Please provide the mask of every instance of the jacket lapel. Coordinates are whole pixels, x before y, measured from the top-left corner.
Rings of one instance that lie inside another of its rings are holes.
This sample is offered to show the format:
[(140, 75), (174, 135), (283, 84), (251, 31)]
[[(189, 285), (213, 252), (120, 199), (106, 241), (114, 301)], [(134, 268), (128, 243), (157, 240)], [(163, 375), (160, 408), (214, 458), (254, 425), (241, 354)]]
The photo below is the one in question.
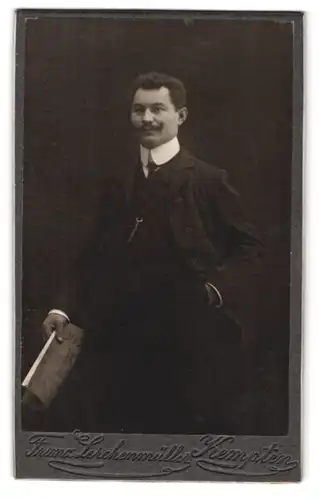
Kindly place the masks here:
[(161, 177), (163, 182), (167, 185), (168, 189), (168, 196), (170, 201), (173, 201), (178, 195), (183, 185), (189, 181), (190, 177), (190, 172), (194, 165), (194, 160), (190, 154), (185, 150), (181, 149), (179, 153), (169, 162), (161, 167)]
[[(181, 188), (189, 178), (189, 170), (194, 167), (194, 159), (183, 147), (178, 154), (169, 162), (161, 167), (161, 177), (163, 182), (168, 185), (169, 197), (170, 200), (174, 200), (178, 194)], [(134, 182), (138, 168), (142, 168), (138, 159), (135, 163), (135, 167), (127, 174), (124, 184), (125, 196), (126, 203), (129, 205), (132, 198), (134, 187)]]

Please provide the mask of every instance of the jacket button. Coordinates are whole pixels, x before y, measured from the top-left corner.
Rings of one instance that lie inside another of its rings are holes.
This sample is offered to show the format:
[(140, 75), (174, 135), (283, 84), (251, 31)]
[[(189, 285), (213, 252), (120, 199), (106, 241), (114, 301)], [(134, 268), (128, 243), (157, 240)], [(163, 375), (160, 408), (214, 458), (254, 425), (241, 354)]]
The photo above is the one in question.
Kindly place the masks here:
[(193, 232), (193, 227), (191, 226), (187, 226), (186, 228), (186, 232), (189, 233)]

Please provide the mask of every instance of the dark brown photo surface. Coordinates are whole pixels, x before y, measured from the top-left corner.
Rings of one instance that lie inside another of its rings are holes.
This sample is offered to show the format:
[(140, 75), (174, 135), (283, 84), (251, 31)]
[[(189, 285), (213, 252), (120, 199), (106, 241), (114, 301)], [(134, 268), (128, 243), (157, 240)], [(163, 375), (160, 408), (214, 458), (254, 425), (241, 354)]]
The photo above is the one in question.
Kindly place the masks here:
[(16, 413), (17, 473), (18, 477), (100, 477), (217, 480), (261, 480), (290, 481), (299, 479), (300, 376), (302, 57), (302, 14), (267, 13), (93, 12), (20, 11), (17, 18), (16, 121), (17, 334)]

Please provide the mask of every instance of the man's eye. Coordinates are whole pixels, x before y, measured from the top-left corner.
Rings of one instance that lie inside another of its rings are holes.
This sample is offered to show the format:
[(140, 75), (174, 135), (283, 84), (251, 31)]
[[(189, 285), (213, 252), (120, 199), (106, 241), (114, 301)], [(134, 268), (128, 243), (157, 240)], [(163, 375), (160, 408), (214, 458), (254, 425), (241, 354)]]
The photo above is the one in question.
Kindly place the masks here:
[(151, 110), (155, 113), (159, 113), (164, 110), (160, 107), (155, 107)]

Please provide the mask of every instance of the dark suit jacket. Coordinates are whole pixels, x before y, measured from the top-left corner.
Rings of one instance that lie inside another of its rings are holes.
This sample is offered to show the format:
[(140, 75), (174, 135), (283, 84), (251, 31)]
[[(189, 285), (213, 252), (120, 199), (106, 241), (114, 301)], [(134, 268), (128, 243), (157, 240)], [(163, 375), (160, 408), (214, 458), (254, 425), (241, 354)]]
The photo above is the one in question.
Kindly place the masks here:
[[(228, 184), (226, 172), (197, 159), (182, 149), (172, 162), (161, 170), (161, 178), (167, 186), (166, 198), (168, 205), (170, 236), (182, 259), (181, 269), (187, 274), (186, 283), (191, 273), (191, 290), (185, 291), (182, 277), (181, 289), (172, 295), (146, 294), (147, 300), (151, 295), (156, 306), (160, 305), (160, 317), (145, 305), (144, 299), (136, 305), (134, 301), (128, 303), (143, 321), (132, 325), (130, 311), (116, 307), (116, 298), (124, 295), (121, 278), (127, 253), (129, 236), (134, 226), (136, 214), (131, 209), (135, 175), (134, 168), (124, 177), (120, 175), (107, 183), (107, 193), (103, 198), (95, 229), (89, 237), (88, 249), (80, 258), (74, 274), (61, 296), (54, 302), (54, 306), (68, 313), (72, 322), (85, 329), (84, 344), (73, 375), (80, 389), (74, 389), (71, 377), (61, 393), (56, 414), (70, 413), (77, 417), (70, 427), (118, 432), (122, 424), (127, 432), (193, 432), (236, 433), (240, 426), (243, 357), (242, 326), (241, 313), (247, 302), (246, 290), (252, 286), (254, 275), (258, 270), (260, 245), (241, 207), (239, 194)], [(204, 282), (210, 282), (218, 288), (224, 300), (223, 308), (208, 306)], [(137, 369), (137, 375), (143, 373), (143, 389), (136, 390), (134, 374)], [(139, 413), (141, 421), (134, 427), (136, 407), (140, 409)], [(116, 423), (108, 424), (110, 406)], [(118, 388), (124, 376), (126, 392)], [(139, 339), (139, 331), (146, 331), (146, 337)], [(79, 394), (78, 402), (73, 404), (72, 398)], [(122, 329), (123, 318), (129, 323)], [(161, 403), (166, 410), (157, 411)], [(80, 416), (84, 422), (77, 423)]]
[[(228, 182), (226, 172), (194, 157), (182, 149), (171, 166), (165, 170), (165, 182), (167, 182), (169, 210), (169, 223), (177, 245), (186, 264), (203, 285), (208, 281), (217, 287), (223, 298), (224, 305), (218, 312), (210, 308), (215, 320), (220, 316), (231, 318), (237, 322), (240, 317), (240, 303), (245, 300), (245, 292), (254, 274), (258, 273), (258, 265), (261, 247), (252, 226), (248, 222), (241, 205), (239, 194)], [(93, 318), (105, 313), (112, 304), (112, 298), (121, 290), (117, 290), (118, 276), (124, 251), (134, 223), (135, 214), (130, 211), (129, 204), (133, 189), (135, 173), (133, 169), (124, 180), (115, 178), (108, 183), (108, 194), (104, 197), (94, 236), (90, 237), (88, 249), (80, 259), (75, 272), (67, 287), (53, 305), (67, 312), (73, 322), (85, 328), (92, 323)]]

